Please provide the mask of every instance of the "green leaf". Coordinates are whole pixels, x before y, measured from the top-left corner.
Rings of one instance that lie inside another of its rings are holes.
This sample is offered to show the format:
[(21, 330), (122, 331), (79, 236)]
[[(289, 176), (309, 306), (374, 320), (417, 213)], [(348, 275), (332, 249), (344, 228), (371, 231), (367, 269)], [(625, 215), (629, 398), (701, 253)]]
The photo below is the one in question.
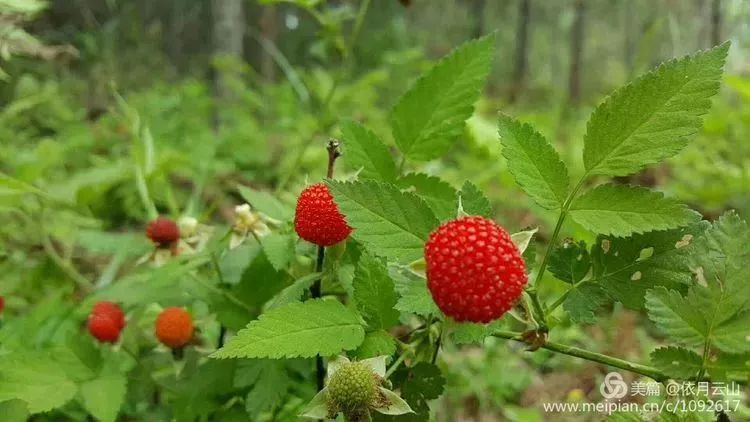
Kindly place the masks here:
[(658, 369), (662, 371), (669, 376), (678, 379), (688, 379), (697, 375), (701, 369), (702, 361), (701, 356), (694, 352), (680, 347), (670, 346), (655, 349), (650, 355), (651, 363)]
[(417, 415), (413, 415), (409, 420), (428, 420), (430, 411), (427, 401), (438, 398), (442, 394), (445, 386), (445, 379), (438, 367), (426, 362), (420, 362), (410, 368), (401, 368), (395, 372), (392, 378), (395, 385), (400, 385), (401, 391), (401, 396), (410, 406)]
[(439, 220), (443, 221), (456, 218), (457, 211), (456, 202), (456, 190), (448, 183), (436, 177), (427, 175), (422, 173), (411, 173), (402, 177), (398, 180), (397, 185), (402, 188), (414, 192), (424, 200)]
[(272, 218), (282, 221), (290, 221), (294, 215), (294, 210), (280, 202), (278, 199), (268, 192), (255, 190), (245, 186), (239, 185), (238, 190), (241, 195), (252, 207), (254, 209)]
[(702, 116), (710, 109), (710, 98), (718, 92), (723, 67), (729, 46), (728, 42), (714, 48), (700, 52), (693, 56), (667, 62), (656, 69), (613, 93), (594, 111), (588, 124), (584, 142), (583, 157), (587, 175), (624, 176), (637, 171), (648, 164), (655, 163), (674, 155), (686, 145), (689, 137), (697, 132), (702, 126)]
[(397, 299), (393, 281), (390, 277), (384, 262), (379, 259), (368, 254), (363, 254), (360, 259), (356, 270), (353, 283), (354, 291), (354, 297), (357, 307), (370, 327), (375, 329), (380, 328), (386, 329), (398, 323), (399, 313), (394, 307)]
[(29, 412), (33, 414), (48, 411), (63, 405), (73, 398), (77, 390), (76, 384), (68, 378), (63, 369), (46, 353), (25, 351), (26, 352), (4, 355), (0, 361), (0, 402), (15, 399), (23, 400), (27, 404)]
[(548, 209), (560, 208), (567, 198), (569, 186), (569, 180), (566, 166), (561, 160), (557, 152), (549, 142), (529, 124), (525, 124), (500, 113), (499, 120), (499, 131), (501, 142), (503, 146), (502, 153), (507, 161), (508, 168), (518, 184), (541, 206)]
[(247, 412), (252, 418), (256, 418), (263, 412), (270, 409), (279, 404), (286, 394), (291, 384), (289, 377), (282, 361), (268, 361), (258, 372), (252, 387), (245, 397), (245, 408)]
[(569, 314), (572, 321), (581, 324), (592, 324), (596, 322), (595, 312), (610, 301), (606, 292), (599, 285), (589, 282), (585, 282), (580, 285), (573, 288), (563, 304), (565, 311)]
[(346, 350), (353, 350), (361, 344), (364, 338), (364, 332), (358, 315), (337, 301), (316, 299), (301, 303), (294, 303), (270, 310), (251, 323), (234, 337), (221, 349), (210, 356), (216, 358), (271, 358), (312, 357), (316, 355), (334, 355)]
[(587, 249), (584, 241), (577, 243), (570, 241), (566, 241), (561, 246), (554, 248), (549, 258), (548, 270), (560, 280), (571, 284), (575, 284), (582, 280), (589, 272), (591, 268), (591, 258)]
[(26, 422), (31, 419), (29, 417), (30, 415), (26, 403), (21, 400), (16, 399), (12, 400), (8, 400), (0, 403), (0, 413), (3, 417), (5, 422)]
[(395, 340), (389, 333), (383, 330), (378, 330), (366, 333), (364, 341), (352, 354), (352, 356), (360, 360), (380, 356), (391, 356), (396, 350)]
[(452, 141), (463, 132), (465, 121), (472, 115), (474, 107), (489, 72), (494, 52), (494, 36), (490, 35), (464, 44), (440, 61), (426, 74), (418, 80), (401, 98), (392, 111), (391, 122), (396, 143), (404, 155), (415, 160), (428, 160), (440, 156), (449, 148)]
[(349, 183), (328, 180), (327, 183), (341, 211), (346, 217), (347, 222), (354, 230), (352, 236), (374, 254), (402, 263), (409, 263), (422, 257), (424, 244), (430, 233), (440, 223), (424, 201), (412, 193), (402, 192), (395, 186), (374, 181), (364, 181)]
[(658, 286), (664, 286), (670, 289), (683, 290), (692, 282), (692, 273), (688, 265), (688, 259), (694, 252), (694, 243), (705, 230), (708, 224), (702, 222), (683, 228), (666, 231), (657, 231), (632, 236), (628, 238), (618, 238), (610, 236), (599, 236), (591, 251), (592, 271), (593, 276), (612, 298), (623, 303), (626, 307), (637, 310), (643, 309), (645, 295), (648, 290)]
[(432, 298), (425, 279), (407, 271), (390, 271), (395, 283), (396, 289), (400, 296), (396, 304), (395, 308), (400, 311), (406, 313), (411, 313), (423, 316), (428, 316), (433, 315), (438, 316), (442, 315)]
[(358, 177), (381, 180), (388, 182), (394, 182), (397, 174), (396, 167), (392, 157), (386, 146), (379, 138), (376, 134), (366, 127), (354, 121), (344, 121), (341, 127), (344, 144), (344, 161), (350, 168), (361, 169)]
[(488, 324), (470, 323), (464, 323), (458, 324), (454, 331), (451, 334), (452, 341), (456, 344), (471, 344), (475, 343), (480, 344), (495, 331), (503, 327), (505, 322), (502, 319), (498, 319)]
[(260, 240), (263, 250), (272, 266), (278, 271), (286, 269), (289, 263), (295, 254), (294, 244), (295, 242), (295, 237), (289, 234), (276, 233), (272, 233), (268, 235), (261, 237)]
[(468, 181), (466, 181), (459, 192), (460, 202), (459, 202), (464, 212), (469, 215), (478, 215), (490, 218), (492, 214), (492, 208), (490, 202), (484, 195), (475, 185)]
[(84, 406), (88, 412), (102, 422), (115, 421), (125, 398), (127, 381), (124, 375), (118, 374), (109, 374), (81, 383), (80, 390)]
[(267, 305), (267, 309), (271, 309), (292, 303), (301, 301), (305, 293), (312, 285), (316, 280), (320, 279), (322, 274), (317, 272), (315, 273), (311, 273), (296, 280), (290, 285), (285, 288)]
[(674, 200), (665, 198), (662, 193), (651, 191), (646, 188), (607, 184), (598, 186), (579, 197), (571, 205), (570, 214), (573, 219), (587, 229), (600, 234), (609, 234), (622, 237), (635, 233), (641, 233), (656, 230), (670, 229), (686, 225), (700, 219), (700, 215)]
[(735, 299), (718, 285), (713, 285), (708, 288), (695, 284), (684, 298), (679, 292), (661, 287), (649, 291), (646, 297), (646, 306), (650, 319), (654, 322), (675, 341), (689, 347), (703, 347), (708, 344), (728, 353), (737, 353), (750, 352), (750, 310), (738, 312), (725, 305)]

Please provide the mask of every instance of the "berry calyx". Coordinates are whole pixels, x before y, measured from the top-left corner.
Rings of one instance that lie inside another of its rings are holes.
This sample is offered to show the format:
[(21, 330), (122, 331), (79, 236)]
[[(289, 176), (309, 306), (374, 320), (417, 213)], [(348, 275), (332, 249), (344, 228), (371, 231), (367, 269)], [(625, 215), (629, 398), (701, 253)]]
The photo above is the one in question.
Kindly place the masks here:
[(121, 327), (108, 315), (93, 313), (89, 315), (87, 324), (88, 330), (95, 338), (101, 342), (110, 343), (115, 343), (119, 338)]
[(379, 401), (378, 387), (381, 381), (368, 365), (358, 362), (348, 362), (341, 365), (331, 377), (327, 387), (327, 403), (329, 410), (329, 414), (334, 415), (339, 412), (343, 413), (348, 420), (359, 420), (363, 416), (368, 413), (370, 408)]
[(499, 318), (510, 309), (521, 295), (527, 279), (523, 258), (506, 230), (493, 221), (482, 217), (473, 216), (460, 218), (444, 223), (432, 232), (425, 246), (426, 271), (428, 287), (435, 302), (442, 312), (456, 320), (486, 323)]
[(180, 239), (180, 231), (177, 223), (170, 219), (163, 217), (159, 217), (148, 224), (146, 231), (147, 236), (160, 248), (170, 248)]
[(125, 326), (125, 315), (120, 306), (113, 302), (109, 301), (99, 301), (93, 306), (91, 314), (103, 315), (108, 317), (117, 324), (118, 329), (122, 330)]
[(344, 240), (351, 234), (352, 230), (340, 212), (327, 186), (321, 182), (310, 186), (303, 190), (298, 199), (294, 220), (295, 230), (301, 238), (319, 246), (331, 246)]
[(190, 315), (185, 309), (177, 307), (170, 307), (163, 310), (158, 316), (155, 323), (155, 334), (161, 343), (173, 349), (180, 349), (190, 342), (193, 336), (194, 329), (192, 319)]

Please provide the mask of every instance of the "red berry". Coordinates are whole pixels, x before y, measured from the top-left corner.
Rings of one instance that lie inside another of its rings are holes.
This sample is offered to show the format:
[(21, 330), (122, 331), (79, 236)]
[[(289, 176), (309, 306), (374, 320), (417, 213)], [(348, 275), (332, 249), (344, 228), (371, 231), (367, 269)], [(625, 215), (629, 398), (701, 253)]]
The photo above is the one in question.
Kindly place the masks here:
[(89, 315), (88, 322), (88, 329), (91, 334), (101, 342), (106, 342), (113, 343), (117, 341), (119, 337), (121, 329), (117, 322), (107, 315), (93, 313)]
[(331, 246), (344, 240), (351, 234), (352, 230), (340, 212), (327, 186), (322, 183), (310, 185), (303, 190), (298, 199), (295, 216), (295, 230), (301, 238), (319, 246)]
[(447, 315), (458, 321), (466, 321), (486, 323), (499, 318), (510, 309), (522, 293), (527, 280), (524, 262), (518, 249), (512, 241), (507, 231), (493, 221), (482, 217), (463, 217), (443, 224), (432, 232), (425, 246), (426, 271), (428, 287), (438, 307)]
[(125, 328), (125, 315), (120, 306), (113, 302), (107, 301), (98, 301), (94, 306), (91, 313), (94, 314), (107, 316), (115, 322), (120, 329)]
[(5, 300), (3, 296), (0, 296), (0, 312), (1, 314), (4, 309), (5, 303)]
[(155, 334), (159, 341), (170, 348), (177, 349), (183, 347), (192, 340), (194, 329), (191, 316), (185, 309), (176, 307), (170, 307), (165, 309), (158, 315), (155, 325)]
[(173, 220), (163, 217), (159, 217), (149, 223), (146, 232), (147, 236), (159, 247), (166, 248), (170, 247), (179, 240), (180, 234), (179, 227)]

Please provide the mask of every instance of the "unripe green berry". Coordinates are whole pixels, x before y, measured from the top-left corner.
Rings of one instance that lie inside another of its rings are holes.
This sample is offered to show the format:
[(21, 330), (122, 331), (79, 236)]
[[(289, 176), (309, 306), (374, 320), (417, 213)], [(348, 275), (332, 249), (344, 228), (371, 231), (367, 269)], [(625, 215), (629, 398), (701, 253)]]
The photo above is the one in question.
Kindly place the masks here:
[(330, 409), (334, 411), (340, 411), (347, 415), (355, 415), (361, 412), (366, 412), (368, 408), (376, 402), (378, 398), (378, 392), (377, 387), (379, 383), (377, 376), (370, 367), (359, 362), (351, 362), (344, 364), (334, 373), (329, 382), (328, 387), (328, 404)]

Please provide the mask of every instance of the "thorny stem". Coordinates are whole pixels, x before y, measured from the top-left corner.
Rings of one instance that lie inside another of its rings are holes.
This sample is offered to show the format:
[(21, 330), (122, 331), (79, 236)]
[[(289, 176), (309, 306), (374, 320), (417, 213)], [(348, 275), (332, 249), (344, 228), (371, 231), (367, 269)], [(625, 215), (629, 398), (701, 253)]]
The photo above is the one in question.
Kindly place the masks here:
[[(607, 365), (639, 374), (649, 377), (659, 382), (665, 381), (670, 378), (664, 373), (653, 367), (647, 366), (602, 354), (579, 348), (554, 342), (547, 341), (540, 347), (555, 352)], [(521, 333), (506, 331), (497, 331), (492, 333), (493, 336), (516, 341), (528, 344), (524, 339)]]

